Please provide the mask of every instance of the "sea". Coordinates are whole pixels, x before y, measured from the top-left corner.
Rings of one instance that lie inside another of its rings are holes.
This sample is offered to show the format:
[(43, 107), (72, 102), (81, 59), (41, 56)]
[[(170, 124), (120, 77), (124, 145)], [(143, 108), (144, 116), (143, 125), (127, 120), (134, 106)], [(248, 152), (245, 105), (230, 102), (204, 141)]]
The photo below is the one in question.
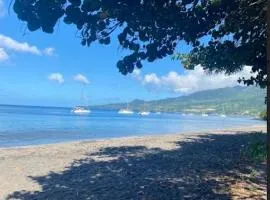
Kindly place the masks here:
[(171, 113), (160, 113), (162, 114), (151, 113), (147, 116), (142, 116), (136, 113), (129, 115), (118, 114), (117, 111), (108, 111), (94, 110), (88, 115), (77, 115), (72, 113), (70, 108), (26, 106), (0, 105), (0, 148), (7, 147), (17, 147), (31, 145), (58, 143), (70, 141), (103, 139), (134, 136), (159, 135), (178, 133), (188, 134), (194, 131), (203, 131), (230, 128), (241, 127), (253, 125), (265, 125), (264, 121), (254, 119), (250, 117), (234, 116), (221, 117), (217, 115), (202, 116), (200, 115), (187, 115)]

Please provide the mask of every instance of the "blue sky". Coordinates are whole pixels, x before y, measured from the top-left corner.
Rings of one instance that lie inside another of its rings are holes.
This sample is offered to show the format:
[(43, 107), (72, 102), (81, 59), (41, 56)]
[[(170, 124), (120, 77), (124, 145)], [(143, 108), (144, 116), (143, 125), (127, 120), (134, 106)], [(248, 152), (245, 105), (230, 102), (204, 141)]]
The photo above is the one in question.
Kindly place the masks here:
[[(207, 77), (199, 68), (192, 72), (186, 72), (181, 65), (179, 61), (173, 61), (171, 57), (151, 63), (143, 62), (144, 67), (139, 71), (137, 70), (133, 75), (123, 76), (116, 67), (116, 62), (122, 57), (128, 53), (124, 50), (120, 50), (118, 43), (114, 37), (110, 45), (105, 46), (95, 43), (89, 47), (84, 47), (80, 45), (80, 40), (76, 34), (76, 28), (61, 22), (53, 34), (46, 34), (41, 31), (31, 32), (27, 31), (24, 23), (18, 20), (12, 8), (9, 15), (7, 12), (7, 6), (9, 1), (0, 1), (0, 104), (38, 105), (53, 106), (73, 106), (81, 103), (82, 77), (91, 83), (84, 85), (85, 94), (89, 96), (90, 104), (99, 104), (123, 101), (129, 101), (133, 99), (144, 99), (149, 100), (176, 96), (206, 89), (211, 89), (217, 87), (231, 86), (235, 85), (235, 77), (228, 80), (222, 76), (224, 80), (220, 83), (220, 77), (216, 78), (215, 82), (211, 82), (213, 77)], [(178, 47), (179, 50), (186, 52), (190, 49), (186, 44), (182, 43)], [(80, 73), (80, 78), (74, 78)], [(209, 83), (214, 85), (209, 88)]]

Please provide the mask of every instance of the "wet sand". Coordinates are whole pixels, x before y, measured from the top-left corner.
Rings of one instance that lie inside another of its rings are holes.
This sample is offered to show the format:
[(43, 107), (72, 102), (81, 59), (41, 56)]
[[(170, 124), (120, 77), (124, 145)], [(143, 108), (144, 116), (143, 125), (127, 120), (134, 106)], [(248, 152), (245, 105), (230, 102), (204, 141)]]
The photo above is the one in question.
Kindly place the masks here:
[[(254, 137), (254, 132), (267, 131), (265, 126), (252, 126), (218, 131), (197, 132), (186, 134), (178, 134), (157, 136), (132, 137), (103, 140), (74, 142), (15, 148), (0, 148), (0, 199), (105, 199), (198, 199), (266, 199), (266, 186), (265, 163), (255, 164), (251, 162), (242, 154), (243, 150)], [(261, 134), (263, 139), (265, 135)]]

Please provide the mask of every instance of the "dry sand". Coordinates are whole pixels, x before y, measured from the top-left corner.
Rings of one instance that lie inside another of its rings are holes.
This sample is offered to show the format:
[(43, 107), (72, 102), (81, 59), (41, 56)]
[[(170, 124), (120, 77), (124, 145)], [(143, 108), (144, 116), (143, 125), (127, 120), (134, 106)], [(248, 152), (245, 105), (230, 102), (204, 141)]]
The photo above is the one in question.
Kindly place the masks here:
[[(248, 199), (266, 199), (265, 195), (266, 189), (265, 183), (264, 164), (258, 166), (241, 157), (242, 150), (252, 138), (254, 134), (248, 134), (255, 131), (266, 131), (266, 127), (258, 126), (252, 126), (243, 128), (185, 134), (178, 134), (158, 136), (133, 137), (92, 141), (86, 141), (13, 148), (0, 148), (0, 199), (111, 199), (233, 199), (240, 199), (244, 197)], [(255, 176), (249, 177), (254, 172)]]

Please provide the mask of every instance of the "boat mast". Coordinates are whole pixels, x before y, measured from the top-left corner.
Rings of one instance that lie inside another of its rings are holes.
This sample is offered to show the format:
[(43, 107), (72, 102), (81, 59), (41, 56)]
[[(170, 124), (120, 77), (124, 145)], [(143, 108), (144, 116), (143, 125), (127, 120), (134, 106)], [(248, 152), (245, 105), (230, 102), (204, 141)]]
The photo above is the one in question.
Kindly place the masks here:
[(84, 85), (82, 83), (81, 94), (81, 101), (83, 107), (84, 105)]
[(81, 96), (82, 106), (86, 107), (90, 106), (87, 104), (89, 104), (87, 96), (85, 94), (85, 86), (87, 85), (83, 84), (82, 83)]
[(144, 106), (143, 110), (145, 113), (145, 100), (144, 102)]

